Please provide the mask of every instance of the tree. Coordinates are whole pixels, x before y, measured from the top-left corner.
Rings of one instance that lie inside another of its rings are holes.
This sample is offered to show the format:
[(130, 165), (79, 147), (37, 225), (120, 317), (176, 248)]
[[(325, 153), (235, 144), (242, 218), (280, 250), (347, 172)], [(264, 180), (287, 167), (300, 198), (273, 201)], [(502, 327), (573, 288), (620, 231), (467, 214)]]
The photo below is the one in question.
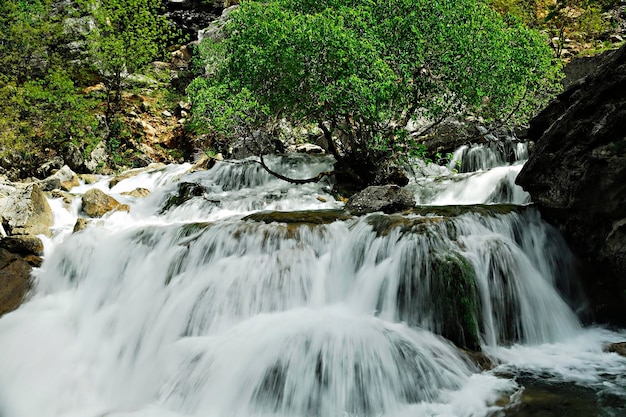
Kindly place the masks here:
[(381, 162), (420, 154), (419, 138), (426, 132), (411, 130), (412, 121), (424, 117), (436, 122), (448, 116), (472, 113), (491, 121), (508, 117), (511, 122), (525, 121), (556, 89), (558, 73), (545, 38), (514, 20), (506, 21), (484, 3), (474, 0), (275, 0), (261, 2), (247, 1), (229, 15), (223, 41), (205, 40), (199, 46), (207, 67), (207, 74), (194, 80), (188, 90), (193, 104), (191, 128), (233, 139), (267, 127), (284, 117), (295, 124), (316, 123), (324, 133), (330, 152), (337, 158), (337, 168), (362, 186), (371, 183)]
[(87, 39), (90, 54), (96, 68), (103, 78), (107, 93), (107, 117), (114, 110), (110, 104), (117, 105), (121, 101), (122, 84), (126, 78), (163, 53), (167, 44), (175, 35), (175, 31), (166, 18), (162, 13), (162, 0), (80, 0), (79, 2), (83, 9), (91, 16), (93, 27), (87, 34)]
[(92, 137), (96, 121), (92, 113), (94, 102), (81, 91), (73, 82), (66, 59), (62, 52), (62, 46), (68, 42), (64, 28), (64, 16), (58, 13), (52, 0), (21, 0), (13, 2), (0, 2), (0, 31), (3, 35), (0, 45), (0, 156), (22, 157), (26, 160), (30, 160), (35, 168), (45, 159), (45, 148), (58, 150), (64, 143), (73, 142), (78, 145)]

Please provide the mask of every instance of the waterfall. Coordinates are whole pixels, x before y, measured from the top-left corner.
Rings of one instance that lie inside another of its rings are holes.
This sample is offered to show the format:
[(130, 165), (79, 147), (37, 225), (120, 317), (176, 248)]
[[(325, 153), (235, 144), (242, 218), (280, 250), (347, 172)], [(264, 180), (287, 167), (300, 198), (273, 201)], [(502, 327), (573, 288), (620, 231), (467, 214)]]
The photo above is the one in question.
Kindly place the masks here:
[[(54, 237), (47, 241), (43, 266), (35, 271), (35, 287), (25, 305), (0, 319), (0, 417), (93, 416), (247, 416), (324, 416), (492, 416), (514, 405), (524, 388), (510, 374), (526, 368), (554, 378), (600, 386), (625, 399), (626, 383), (619, 375), (626, 367), (624, 360), (601, 352), (601, 342), (620, 339), (617, 333), (582, 329), (575, 312), (585, 304), (575, 278), (575, 262), (557, 231), (543, 222), (534, 207), (493, 203), (526, 201), (520, 196), (493, 193), (521, 164), (506, 165), (475, 173), (450, 173), (444, 180), (429, 179), (409, 185), (419, 199), (426, 180), (433, 184), (427, 206), (411, 214), (353, 217), (341, 211), (343, 204), (331, 195), (332, 182), (297, 187), (271, 177), (251, 161), (221, 162), (209, 171), (190, 172), (187, 164), (146, 171), (108, 188), (108, 178), (72, 190), (78, 197), (67, 207), (59, 200), (50, 201), (55, 213)], [(80, 195), (91, 187), (99, 187), (132, 207), (130, 212), (114, 212), (77, 233), (70, 232), (80, 212)], [(308, 177), (333, 165), (332, 158), (298, 155), (268, 158), (272, 168), (292, 176)], [(482, 371), (459, 346), (481, 350), (502, 363), (493, 371)], [(444, 207), (434, 205), (456, 197), (456, 204), (468, 201), (491, 205)], [(144, 200), (121, 193), (141, 187), (152, 191)], [(181, 184), (194, 184), (200, 191), (181, 200)], [(567, 357), (554, 360), (554, 346), (566, 346)], [(551, 369), (549, 361), (567, 363), (567, 367)], [(470, 185), (485, 174), (480, 186)]]

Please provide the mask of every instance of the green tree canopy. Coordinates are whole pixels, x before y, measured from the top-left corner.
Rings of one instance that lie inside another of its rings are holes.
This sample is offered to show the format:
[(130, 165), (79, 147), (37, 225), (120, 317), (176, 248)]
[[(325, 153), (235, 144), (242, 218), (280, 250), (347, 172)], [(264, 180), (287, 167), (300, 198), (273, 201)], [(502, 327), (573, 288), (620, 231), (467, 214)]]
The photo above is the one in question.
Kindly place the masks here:
[(57, 149), (62, 145), (69, 142), (79, 143), (92, 137), (96, 121), (92, 113), (95, 104), (73, 83), (70, 68), (63, 53), (63, 46), (69, 42), (64, 27), (64, 16), (59, 13), (52, 0), (0, 1), (0, 31), (3, 35), (0, 41), (0, 156), (21, 156), (28, 160), (33, 160), (33, 165), (37, 167), (38, 163), (34, 158), (35, 154), (45, 155), (45, 148)]
[(370, 182), (378, 162), (418, 152), (420, 132), (410, 131), (411, 122), (420, 117), (435, 121), (450, 115), (471, 113), (492, 121), (508, 117), (513, 122), (524, 121), (549, 98), (557, 83), (558, 73), (545, 37), (515, 21), (505, 21), (483, 2), (474, 0), (273, 0), (264, 2), (244, 1), (229, 16), (223, 41), (204, 40), (200, 48), (208, 74), (195, 80), (188, 89), (193, 104), (191, 125), (196, 129), (231, 138), (247, 135), (253, 130), (265, 128), (274, 121), (284, 118), (296, 124), (315, 123), (324, 131), (329, 147), (343, 170), (351, 171), (364, 184)]
[(93, 26), (87, 34), (87, 40), (92, 61), (104, 80), (107, 91), (116, 93), (111, 99), (115, 103), (120, 101), (122, 83), (127, 76), (138, 71), (143, 66), (162, 55), (168, 43), (175, 36), (176, 32), (163, 13), (162, 0), (79, 0), (83, 10), (92, 18)]

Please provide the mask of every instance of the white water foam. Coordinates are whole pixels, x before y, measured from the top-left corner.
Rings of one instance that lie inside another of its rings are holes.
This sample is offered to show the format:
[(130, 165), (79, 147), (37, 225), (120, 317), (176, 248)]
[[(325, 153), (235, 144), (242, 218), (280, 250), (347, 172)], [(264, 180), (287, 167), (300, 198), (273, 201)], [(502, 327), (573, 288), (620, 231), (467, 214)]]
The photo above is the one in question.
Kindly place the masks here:
[[(79, 211), (79, 197), (67, 209), (59, 199), (51, 203), (55, 213), (55, 236), (46, 243), (45, 263), (35, 274), (35, 288), (28, 302), (0, 319), (0, 417), (93, 416), (173, 417), (192, 416), (441, 416), (490, 416), (500, 411), (499, 401), (521, 391), (514, 379), (497, 375), (526, 372), (604, 390), (619, 396), (626, 392), (625, 358), (602, 352), (602, 344), (623, 340), (626, 335), (603, 330), (581, 328), (572, 309), (562, 297), (572, 285), (566, 248), (534, 210), (487, 216), (469, 213), (449, 223), (436, 218), (410, 218), (424, 234), (387, 228), (380, 215), (317, 226), (268, 224), (240, 220), (244, 215), (265, 209), (300, 210), (341, 208), (329, 192), (330, 183), (297, 187), (275, 180), (248, 163), (237, 165), (223, 163), (206, 172), (187, 173), (188, 166), (174, 166), (140, 174), (109, 188), (107, 179), (71, 190), (79, 195), (95, 185), (132, 206), (130, 213), (114, 213), (94, 222), (77, 234), (70, 233)], [(480, 335), (485, 352), (503, 362), (492, 372), (481, 372), (447, 341), (433, 334), (441, 325), (429, 295), (429, 266), (441, 250), (461, 254), (474, 268), (481, 300)], [(272, 159), (273, 166), (291, 175), (310, 176), (330, 166), (331, 160), (298, 157), (288, 160)], [(410, 277), (423, 285), (411, 298), (418, 321), (403, 321), (397, 297), (402, 277)], [(161, 210), (169, 197), (176, 194), (179, 181), (202, 184), (205, 192), (168, 211)], [(455, 202), (482, 202), (496, 179), (480, 187), (471, 184), (480, 175), (460, 174), (459, 184), (479, 189), (481, 197), (462, 197), (460, 186)], [(120, 194), (140, 186), (153, 192), (143, 200)], [(510, 175), (518, 166), (487, 171), (484, 175)]]

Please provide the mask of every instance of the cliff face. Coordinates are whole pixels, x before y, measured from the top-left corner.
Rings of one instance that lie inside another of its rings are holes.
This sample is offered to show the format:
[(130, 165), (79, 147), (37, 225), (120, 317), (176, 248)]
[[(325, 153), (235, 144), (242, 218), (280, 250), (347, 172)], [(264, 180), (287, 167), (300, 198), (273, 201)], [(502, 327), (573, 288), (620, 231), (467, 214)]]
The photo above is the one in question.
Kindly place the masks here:
[(581, 261), (583, 280), (596, 321), (626, 326), (625, 304), (626, 300), (626, 46), (622, 48), (605, 56), (596, 70), (574, 83), (531, 122), (528, 139), (536, 141), (535, 151), (515, 181), (529, 192), (545, 219), (559, 228)]

